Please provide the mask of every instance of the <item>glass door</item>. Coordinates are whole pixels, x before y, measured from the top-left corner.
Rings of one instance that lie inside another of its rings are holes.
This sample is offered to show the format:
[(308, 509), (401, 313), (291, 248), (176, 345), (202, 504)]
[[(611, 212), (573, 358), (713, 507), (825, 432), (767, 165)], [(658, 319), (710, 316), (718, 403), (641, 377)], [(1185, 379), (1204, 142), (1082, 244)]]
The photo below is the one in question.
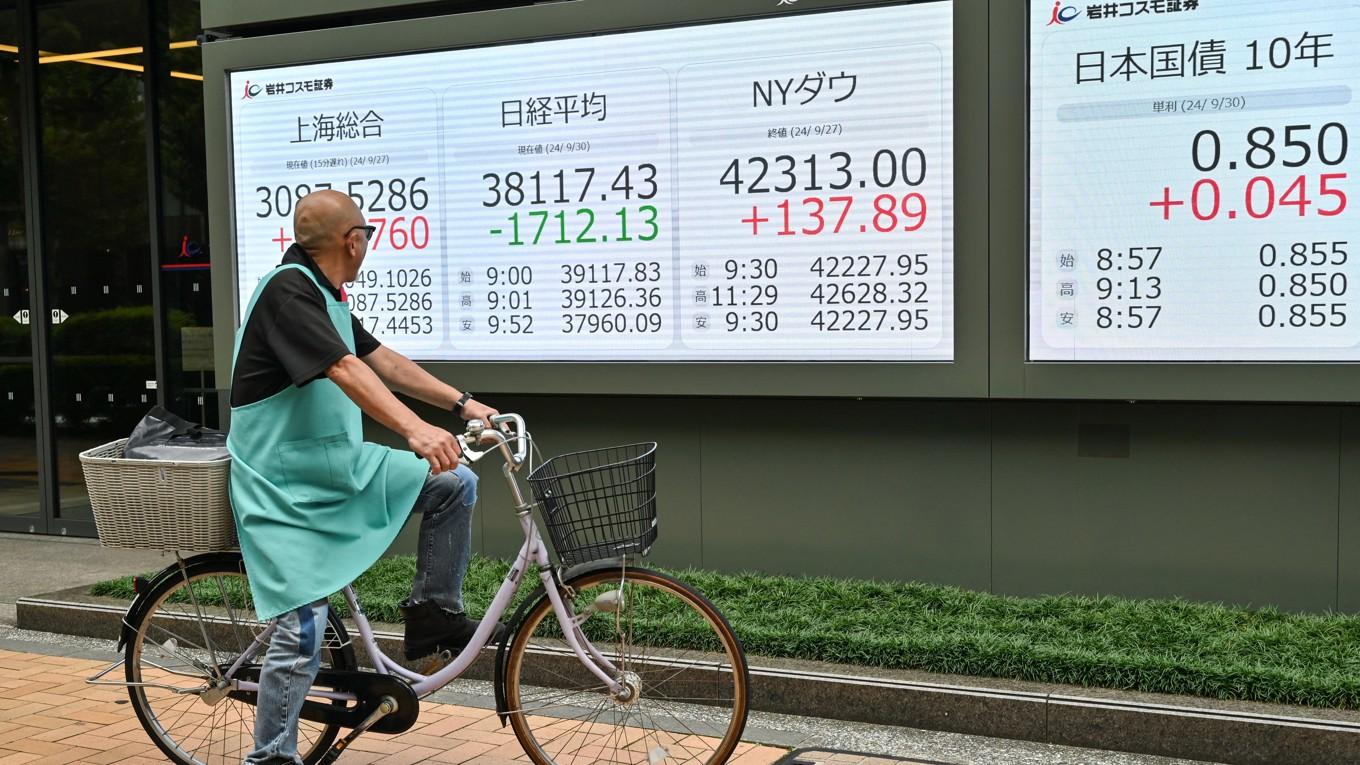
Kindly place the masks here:
[(161, 401), (182, 415), (214, 425), (212, 347), (201, 90), (202, 79), (198, 0), (0, 0), (0, 531), (93, 536), (95, 529), (78, 453), (126, 436), (150, 407)]
[(43, 533), (47, 528), (41, 502), (34, 388), (34, 366), (29, 278), (29, 235), (26, 218), (22, 145), (18, 14), (16, 3), (0, 0), (0, 530)]
[(147, 121), (141, 52), (147, 32), (147, 4), (138, 0), (67, 0), (36, 5), (38, 61), (37, 106), (42, 128), (40, 159), (46, 306), (51, 316), (49, 386), (55, 458), (56, 503), (48, 533), (93, 534), (92, 516), (77, 454), (86, 449), (127, 436), (156, 398), (156, 357), (148, 203)]

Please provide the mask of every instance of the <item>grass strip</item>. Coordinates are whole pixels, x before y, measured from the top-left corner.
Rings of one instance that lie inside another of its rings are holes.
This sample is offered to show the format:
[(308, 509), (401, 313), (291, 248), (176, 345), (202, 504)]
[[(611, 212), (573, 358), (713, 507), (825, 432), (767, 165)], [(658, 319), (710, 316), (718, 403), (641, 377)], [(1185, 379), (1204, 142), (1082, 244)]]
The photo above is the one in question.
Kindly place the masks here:
[[(755, 655), (1171, 694), (1360, 710), (1360, 617), (1341, 615), (1295, 615), (1268, 608), (1255, 610), (1177, 600), (1141, 600), (1060, 596), (1037, 598), (1006, 597), (936, 585), (717, 573), (690, 569), (666, 571), (702, 591), (726, 616), (751, 654)], [(354, 584), (369, 616), (378, 622), (400, 622), (397, 604), (408, 595), (415, 572), (413, 555), (382, 559)], [(470, 612), (478, 615), (490, 601), (509, 567), (505, 562), (475, 556), (463, 587)], [(132, 599), (132, 577), (95, 584), (90, 594)], [(342, 599), (332, 598), (332, 605), (345, 617), (349, 613)]]

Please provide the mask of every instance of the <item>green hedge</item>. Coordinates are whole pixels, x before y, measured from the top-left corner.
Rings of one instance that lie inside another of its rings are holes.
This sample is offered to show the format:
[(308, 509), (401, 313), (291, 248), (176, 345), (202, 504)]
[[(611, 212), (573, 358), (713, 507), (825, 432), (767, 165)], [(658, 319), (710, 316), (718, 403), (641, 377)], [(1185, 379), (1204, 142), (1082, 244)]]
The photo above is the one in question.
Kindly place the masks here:
[[(1217, 698), (1360, 709), (1360, 618), (1346, 615), (1290, 615), (1271, 609), (1251, 610), (1184, 601), (1070, 597), (1012, 598), (933, 585), (719, 573), (687, 570), (670, 572), (701, 590), (724, 612), (751, 654), (851, 664)], [(384, 558), (355, 583), (368, 616), (378, 621), (399, 622), (397, 604), (408, 594), (415, 571), (414, 557)], [(464, 592), (470, 609), (477, 613), (489, 603), (509, 564), (477, 557), (469, 570)], [(96, 584), (92, 594), (131, 598), (131, 579)], [(346, 616), (343, 600), (331, 601)]]

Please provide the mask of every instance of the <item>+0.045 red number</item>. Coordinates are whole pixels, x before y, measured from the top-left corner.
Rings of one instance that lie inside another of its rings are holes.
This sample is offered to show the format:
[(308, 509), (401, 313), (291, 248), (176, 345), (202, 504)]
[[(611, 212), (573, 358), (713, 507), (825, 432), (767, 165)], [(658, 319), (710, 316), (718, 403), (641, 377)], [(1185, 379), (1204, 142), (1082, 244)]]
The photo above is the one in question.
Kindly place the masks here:
[[(1347, 173), (1329, 173), (1313, 178), (1304, 174), (1290, 179), (1287, 184), (1278, 184), (1269, 176), (1257, 176), (1250, 179), (1244, 187), (1241, 210), (1224, 204), (1222, 185), (1215, 179), (1205, 178), (1197, 181), (1190, 190), (1188, 199), (1173, 198), (1171, 186), (1164, 187), (1162, 198), (1149, 203), (1149, 207), (1160, 208), (1162, 220), (1171, 220), (1174, 208), (1187, 207), (1196, 220), (1207, 221), (1222, 219), (1235, 220), (1242, 214), (1251, 219), (1266, 219), (1278, 212), (1282, 214), (1289, 208), (1295, 208), (1298, 217), (1306, 216), (1310, 207), (1316, 206), (1314, 212), (1323, 217), (1335, 217), (1345, 212), (1348, 204), (1347, 194), (1336, 186), (1347, 178)], [(1312, 181), (1317, 181), (1314, 189)]]

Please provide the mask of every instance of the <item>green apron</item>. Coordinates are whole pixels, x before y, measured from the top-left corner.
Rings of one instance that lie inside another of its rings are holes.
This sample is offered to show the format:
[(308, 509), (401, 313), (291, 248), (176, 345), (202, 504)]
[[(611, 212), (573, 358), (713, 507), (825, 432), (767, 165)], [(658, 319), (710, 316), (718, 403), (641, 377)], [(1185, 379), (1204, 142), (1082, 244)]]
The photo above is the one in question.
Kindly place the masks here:
[[(429, 471), (428, 463), (414, 454), (362, 441), (362, 414), (358, 406), (330, 379), (317, 379), (302, 387), (293, 385), (262, 401), (232, 408), (227, 447), (233, 459), (230, 474), (230, 497), (258, 617), (268, 619), (335, 593), (363, 573), (385, 552), (409, 516)], [(355, 348), (349, 305), (335, 299), (317, 282), (331, 320), (351, 354)], [(269, 280), (287, 268), (297, 268), (317, 283), (309, 268), (290, 263), (273, 270), (259, 282), (237, 334), (232, 364), (237, 358), (246, 323)]]

